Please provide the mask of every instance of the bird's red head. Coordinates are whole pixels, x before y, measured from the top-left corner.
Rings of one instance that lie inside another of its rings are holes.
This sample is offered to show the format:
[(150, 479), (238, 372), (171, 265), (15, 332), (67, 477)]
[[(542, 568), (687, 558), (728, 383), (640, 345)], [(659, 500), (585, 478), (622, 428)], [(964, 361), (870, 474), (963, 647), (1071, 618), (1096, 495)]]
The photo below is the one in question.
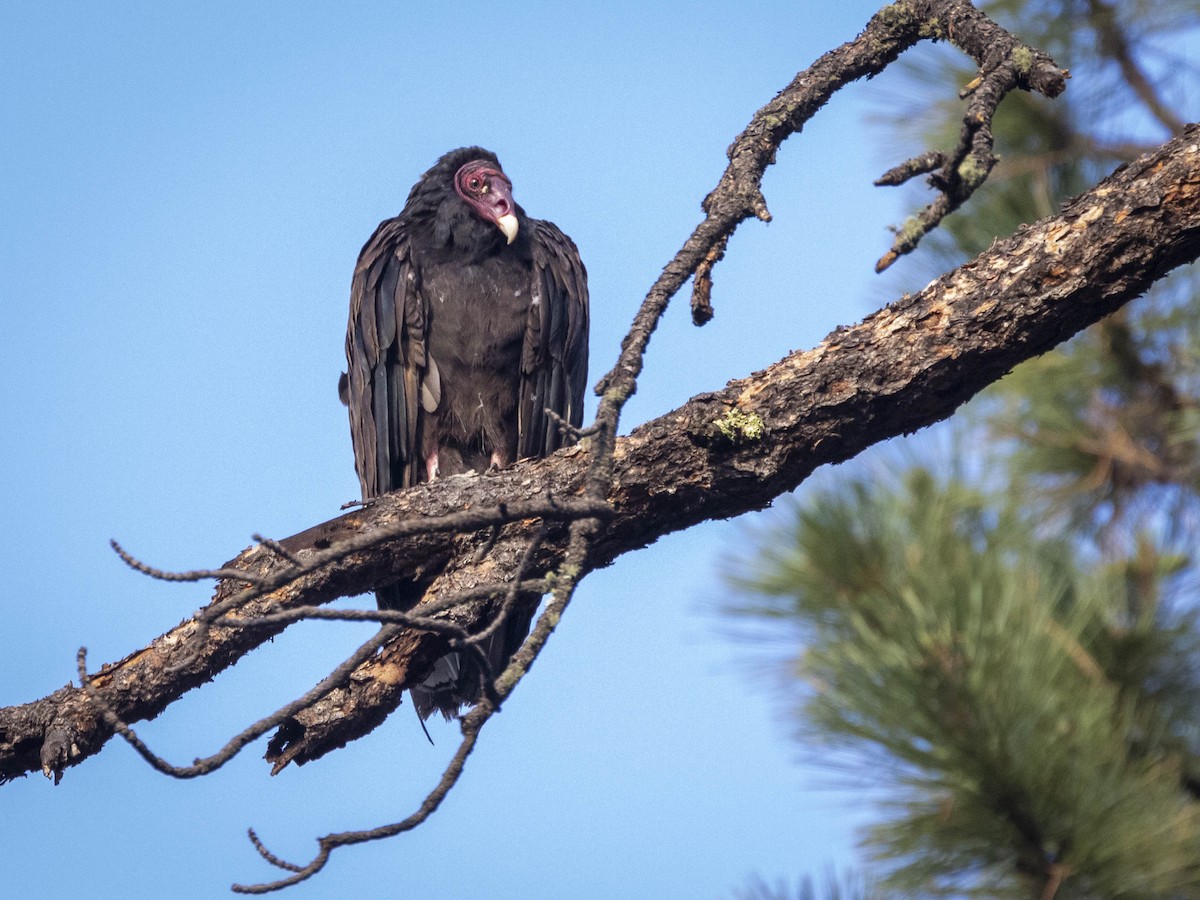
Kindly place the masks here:
[(492, 162), (485, 160), (475, 160), (465, 164), (459, 169), (454, 178), (455, 188), (460, 197), (472, 207), (480, 217), (495, 224), (505, 236), (509, 245), (515, 240), (518, 230), (518, 222), (515, 214), (516, 208), (512, 198), (511, 183), (506, 175)]

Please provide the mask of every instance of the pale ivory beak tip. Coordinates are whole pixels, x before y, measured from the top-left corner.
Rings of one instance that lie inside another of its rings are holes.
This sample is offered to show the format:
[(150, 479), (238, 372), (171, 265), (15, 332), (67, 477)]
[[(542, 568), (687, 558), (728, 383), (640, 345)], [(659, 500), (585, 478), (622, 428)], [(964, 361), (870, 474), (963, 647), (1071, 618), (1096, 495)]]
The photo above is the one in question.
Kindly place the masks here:
[(510, 213), (499, 217), (496, 221), (496, 224), (506, 237), (508, 245), (514, 242), (517, 236), (519, 228), (519, 224), (516, 216)]

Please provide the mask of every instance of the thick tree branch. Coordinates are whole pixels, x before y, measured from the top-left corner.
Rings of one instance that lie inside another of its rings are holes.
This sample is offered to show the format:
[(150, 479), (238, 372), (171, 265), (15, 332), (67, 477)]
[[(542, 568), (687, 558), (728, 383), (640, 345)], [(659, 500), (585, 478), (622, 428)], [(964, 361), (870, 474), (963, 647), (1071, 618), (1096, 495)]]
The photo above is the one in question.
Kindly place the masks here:
[[(1157, 151), (1122, 168), (1056, 216), (1022, 229), (981, 256), (851, 328), (838, 329), (815, 349), (793, 354), (770, 367), (642, 426), (617, 442), (610, 501), (615, 513), (594, 546), (586, 566), (593, 569), (675, 530), (762, 507), (803, 480), (817, 465), (848, 459), (871, 444), (945, 418), (960, 404), (1025, 359), (1038, 355), (1132, 299), (1170, 271), (1200, 256), (1200, 129), (1192, 127)], [(476, 563), (474, 550), (488, 534), (420, 533), (357, 551), (236, 608), (238, 617), (251, 617), (368, 591), (403, 574), (413, 576), (434, 561), (453, 560), (442, 577), (447, 591), (495, 580), (516, 571), (540, 520), (528, 519), (504, 525), (486, 557)], [(591, 452), (578, 445), (547, 460), (524, 463), (496, 475), (456, 478), (394, 494), (281, 542), (289, 555), (306, 562), (337, 543), (411, 518), (577, 494), (585, 483)], [(206, 681), (279, 630), (212, 628), (187, 665), (172, 672), (169, 665), (199, 628), (191, 619), (93, 677), (94, 683), (124, 722), (152, 717), (187, 690)], [(355, 673), (338, 702), (311, 707), (312, 720), (294, 730), (295, 760), (302, 763), (370, 730), (443, 649), (436, 635), (406, 632)], [(0, 710), (0, 774), (7, 779), (39, 768), (55, 776), (98, 750), (112, 734), (80, 689), (68, 686), (36, 702)], [(267, 579), (293, 564), (269, 547), (255, 547), (227, 565)], [(540, 578), (563, 562), (565, 528), (550, 529), (526, 576)], [(467, 627), (479, 626), (485, 604), (468, 604), (455, 610), (452, 620)], [(216, 603), (245, 590), (245, 582), (219, 584)]]

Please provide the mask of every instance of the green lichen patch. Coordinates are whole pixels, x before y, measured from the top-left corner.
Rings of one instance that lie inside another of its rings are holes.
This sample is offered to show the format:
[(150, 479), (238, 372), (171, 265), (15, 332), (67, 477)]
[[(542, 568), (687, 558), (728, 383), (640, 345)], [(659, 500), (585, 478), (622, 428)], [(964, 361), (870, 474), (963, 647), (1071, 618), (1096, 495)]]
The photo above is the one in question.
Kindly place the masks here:
[(1019, 46), (1013, 49), (1010, 57), (1016, 72), (1022, 76), (1028, 76), (1032, 69), (1035, 57), (1033, 52), (1029, 47)]
[(739, 444), (758, 441), (762, 439), (765, 433), (765, 424), (762, 418), (754, 413), (746, 413), (734, 407), (727, 411), (725, 415), (714, 422), (717, 431), (732, 443)]
[(964, 183), (973, 188), (976, 187), (986, 179), (988, 172), (986, 167), (977, 159), (973, 156), (968, 156), (959, 166), (957, 170)]

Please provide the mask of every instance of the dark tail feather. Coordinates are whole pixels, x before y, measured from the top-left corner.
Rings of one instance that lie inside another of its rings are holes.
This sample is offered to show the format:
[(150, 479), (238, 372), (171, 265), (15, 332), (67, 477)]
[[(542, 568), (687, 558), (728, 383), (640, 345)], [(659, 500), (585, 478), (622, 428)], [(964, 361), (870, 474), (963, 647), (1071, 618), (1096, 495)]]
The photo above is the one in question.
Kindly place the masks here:
[(402, 582), (377, 589), (376, 593), (377, 607), (382, 610), (393, 610), (406, 611), (412, 608), (420, 599), (424, 592), (426, 585), (414, 582)]
[[(447, 721), (457, 717), (463, 706), (474, 704), (481, 695), (481, 674), (479, 665), (474, 656), (453, 651), (437, 661), (433, 671), (420, 686), (412, 688), (410, 692), (415, 708), (422, 719), (427, 719), (436, 709)], [(494, 678), (501, 673), (528, 634), (537, 603), (534, 597), (514, 608), (503, 626), (489, 638), (483, 648)]]
[[(458, 716), (462, 707), (474, 704), (480, 698), (480, 667), (473, 655), (451, 652), (440, 658), (421, 685), (411, 688), (410, 693), (413, 703), (422, 720), (426, 719), (436, 710), (449, 720)], [(486, 643), (483, 648), (494, 677), (501, 673), (528, 634), (538, 598), (534, 596), (518, 602), (505, 623)], [(406, 581), (376, 589), (377, 606), (382, 610), (411, 610), (422, 597), (429, 583)]]

